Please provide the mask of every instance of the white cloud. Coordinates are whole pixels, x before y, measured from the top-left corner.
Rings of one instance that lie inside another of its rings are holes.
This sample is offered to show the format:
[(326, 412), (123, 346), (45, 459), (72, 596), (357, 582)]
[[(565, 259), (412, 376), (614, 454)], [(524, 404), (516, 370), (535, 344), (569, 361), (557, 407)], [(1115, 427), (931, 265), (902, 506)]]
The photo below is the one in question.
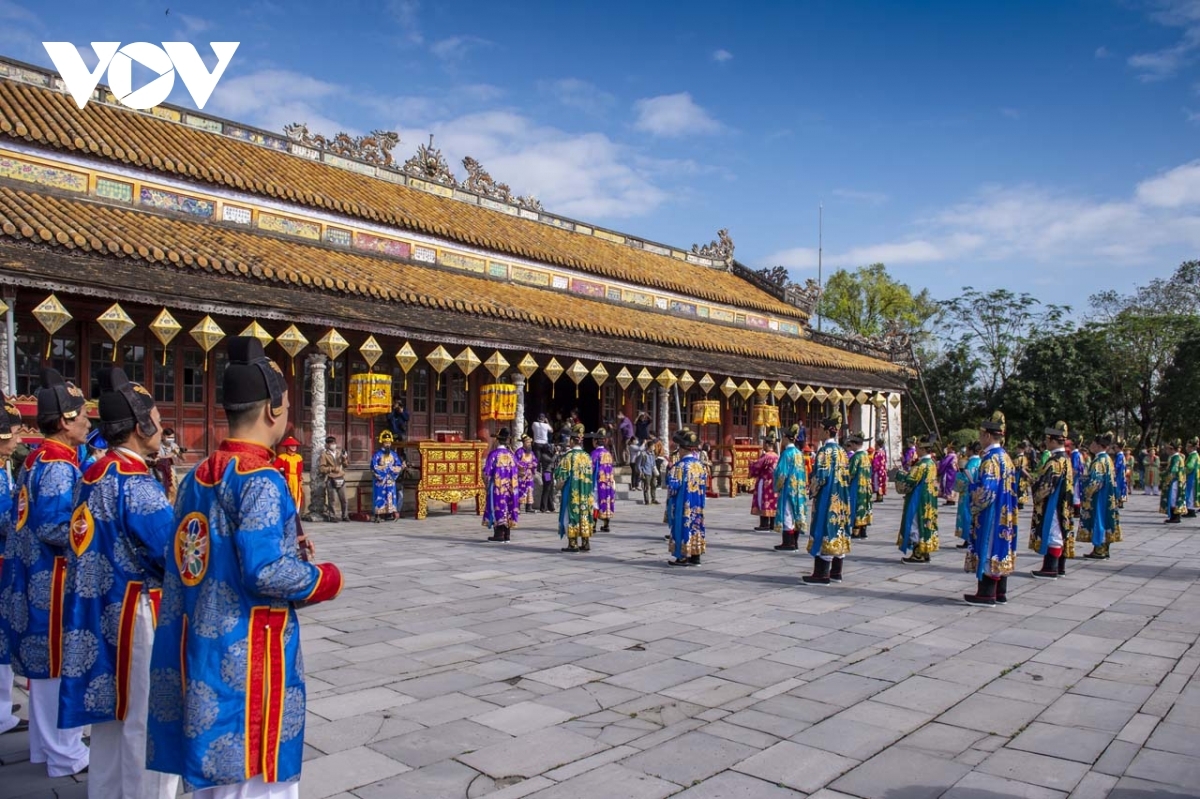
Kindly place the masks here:
[(564, 215), (586, 219), (636, 217), (652, 210), (667, 200), (670, 194), (656, 183), (653, 166), (639, 161), (636, 153), (597, 132), (574, 134), (549, 126), (541, 125), (514, 111), (488, 111), (440, 121), (423, 130), (401, 129), (404, 142), (424, 141), (430, 131), (435, 135), (435, 143), (458, 173), (462, 157), (469, 155), (479, 160), (496, 180), (509, 183), (514, 193), (536, 195), (546, 207)]
[(1181, 38), (1173, 45), (1153, 51), (1131, 55), (1127, 63), (1137, 71), (1142, 82), (1153, 82), (1173, 77), (1182, 69), (1195, 61), (1200, 52), (1200, 0), (1156, 0), (1151, 4), (1155, 10), (1150, 17), (1163, 26), (1182, 30)]
[(184, 36), (189, 36), (207, 31), (213, 27), (210, 21), (192, 15), (184, 14), (178, 14), (175, 18), (182, 23)]
[(475, 36), (461, 35), (441, 39), (431, 44), (429, 48), (431, 53), (436, 57), (444, 61), (458, 61), (463, 59), (471, 50), (492, 44), (488, 40)]
[(420, 4), (419, 0), (388, 0), (386, 5), (387, 11), (397, 24), (405, 38), (412, 44), (422, 44), (424, 39), (419, 26), (419, 18)]
[(1142, 182), (1138, 186), (1136, 192), (1137, 199), (1143, 204), (1160, 208), (1178, 208), (1182, 206), (1200, 204), (1200, 159), (1167, 171), (1160, 175)]
[[(1146, 179), (1134, 186), (1127, 197), (1093, 198), (1031, 184), (984, 187), (968, 199), (911, 221), (907, 234), (889, 242), (855, 244), (842, 250), (826, 250), (825, 263), (837, 266), (855, 266), (880, 261), (889, 265), (942, 264), (952, 267), (963, 261), (978, 265), (994, 262), (1024, 262), (1034, 266), (1103, 266), (1140, 265), (1154, 259), (1156, 252), (1200, 247), (1200, 161), (1194, 161)], [(766, 264), (780, 263), (795, 269), (812, 269), (815, 265), (815, 250), (799, 247), (782, 250), (763, 259)]]
[(1093, 56), (1097, 59), (1104, 59), (1109, 57), (1112, 55), (1108, 48), (1104, 46), (1099, 46), (1095, 51)]
[(647, 132), (655, 136), (668, 137), (717, 133), (724, 127), (704, 109), (695, 103), (690, 93), (682, 92), (677, 94), (665, 95), (637, 100), (634, 105), (637, 118), (634, 124), (635, 129)]
[(39, 27), (41, 26), (41, 20), (37, 15), (27, 9), (8, 0), (0, 0), (0, 20), (4, 20), (8, 23), (22, 23)]
[(841, 199), (865, 203), (873, 205), (879, 205), (885, 203), (889, 200), (889, 196), (885, 193), (876, 191), (868, 191), (849, 189), (833, 189), (832, 195)]
[(340, 131), (355, 133), (325, 115), (321, 108), (324, 102), (343, 92), (342, 87), (294, 71), (270, 69), (223, 79), (218, 85), (205, 109), (218, 115), (274, 131), (281, 131), (284, 125), (294, 122), (305, 122), (311, 131), (331, 135)]
[(560, 80), (539, 82), (538, 87), (541, 91), (549, 93), (564, 105), (590, 114), (599, 115), (611, 109), (616, 103), (615, 96), (586, 81), (573, 78), (560, 79)]
[(732, 60), (734, 56), (730, 51), (723, 49), (717, 49), (712, 54), (712, 59), (719, 63), (724, 63)]

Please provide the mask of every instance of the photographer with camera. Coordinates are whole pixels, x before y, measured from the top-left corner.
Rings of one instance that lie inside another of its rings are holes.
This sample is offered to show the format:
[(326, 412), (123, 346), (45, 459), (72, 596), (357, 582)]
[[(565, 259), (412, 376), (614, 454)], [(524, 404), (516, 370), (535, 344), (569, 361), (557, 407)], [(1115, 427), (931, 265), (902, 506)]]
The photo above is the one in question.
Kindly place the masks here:
[[(318, 464), (318, 473), (325, 478), (325, 495), (328, 520), (332, 522), (349, 521), (345, 488), (345, 471), (349, 464), (349, 453), (339, 448), (335, 436), (328, 436), (325, 441), (325, 447), (320, 456)], [(340, 518), (335, 512), (334, 499), (335, 495), (340, 503), (341, 513)]]

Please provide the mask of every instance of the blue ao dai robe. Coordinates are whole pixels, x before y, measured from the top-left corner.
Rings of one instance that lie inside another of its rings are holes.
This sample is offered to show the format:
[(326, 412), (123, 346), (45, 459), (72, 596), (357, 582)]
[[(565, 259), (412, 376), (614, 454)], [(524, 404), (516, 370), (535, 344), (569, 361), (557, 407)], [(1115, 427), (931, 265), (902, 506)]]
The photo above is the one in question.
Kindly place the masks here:
[(668, 494), (666, 512), (672, 538), (671, 550), (676, 559), (702, 555), (706, 550), (704, 517), (708, 469), (694, 452), (690, 452), (672, 466), (667, 477)]
[(399, 511), (397, 492), (397, 481), (402, 473), (403, 462), (400, 456), (394, 449), (379, 449), (372, 458), (373, 488), (373, 504), (376, 515), (388, 515)]
[(977, 580), (986, 576), (997, 579), (1014, 572), (1018, 532), (1017, 494), (1017, 474), (1013, 462), (1002, 446), (995, 444), (982, 454), (979, 470), (969, 486), (972, 518), (972, 535), (966, 557), (965, 570), (976, 574)]
[(789, 443), (780, 454), (774, 470), (774, 487), (777, 500), (777, 509), (775, 519), (775, 530), (803, 533), (808, 531), (808, 512), (807, 474), (801, 450), (793, 443)]
[(826, 559), (843, 556), (849, 553), (851, 518), (849, 499), (849, 475), (848, 460), (845, 450), (831, 439), (824, 443), (817, 453), (810, 492), (813, 497), (812, 519), (810, 529), (809, 554)]
[(1080, 517), (1080, 538), (1087, 538), (1097, 549), (1121, 541), (1121, 532), (1116, 485), (1112, 460), (1106, 452), (1101, 452), (1092, 459), (1082, 483), (1082, 499)]

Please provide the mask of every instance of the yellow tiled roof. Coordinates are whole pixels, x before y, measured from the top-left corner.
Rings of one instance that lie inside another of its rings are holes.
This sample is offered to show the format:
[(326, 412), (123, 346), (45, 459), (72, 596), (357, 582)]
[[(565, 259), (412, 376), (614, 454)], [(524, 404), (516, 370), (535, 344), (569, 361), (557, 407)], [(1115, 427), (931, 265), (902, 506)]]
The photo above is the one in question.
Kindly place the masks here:
[(904, 372), (893, 364), (802, 339), (665, 315), (575, 296), (418, 265), (399, 265), (392, 260), (257, 233), (84, 199), (37, 193), (0, 186), (0, 232), (4, 238), (106, 258), (128, 259), (194, 272), (213, 272), (254, 281), (480, 317), (521, 322), (551, 330), (556, 329), (672, 347), (830, 369), (858, 371), (896, 376)]
[(695, 297), (797, 319), (807, 319), (807, 314), (727, 271), (690, 264), (667, 256), (573, 232), (409, 188), (177, 123), (99, 103), (89, 103), (81, 112), (66, 94), (0, 78), (0, 134), (66, 151), (98, 157), (194, 181), (220, 186), (470, 244), (478, 247)]

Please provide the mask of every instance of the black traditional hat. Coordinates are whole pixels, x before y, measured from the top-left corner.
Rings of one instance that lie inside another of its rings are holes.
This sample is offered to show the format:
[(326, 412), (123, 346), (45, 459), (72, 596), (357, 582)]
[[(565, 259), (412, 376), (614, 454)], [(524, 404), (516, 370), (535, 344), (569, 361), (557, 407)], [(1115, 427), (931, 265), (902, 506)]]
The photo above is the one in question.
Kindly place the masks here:
[(763, 445), (774, 445), (778, 442), (774, 430), (766, 434), (763, 439)]
[(822, 420), (821, 424), (824, 430), (836, 430), (840, 428), (842, 421), (841, 413), (835, 409), (829, 416)]
[(1044, 434), (1049, 437), (1061, 440), (1065, 440), (1069, 434), (1069, 427), (1065, 421), (1058, 421), (1051, 427), (1044, 428)]
[(506, 427), (501, 427), (495, 435), (495, 439), (499, 442), (506, 443), (510, 440), (510, 430)]
[(570, 427), (570, 438), (581, 440), (585, 437), (585, 426), (579, 423), (577, 423)]
[(1096, 434), (1093, 438), (1093, 442), (1101, 446), (1106, 448), (1112, 444), (1115, 439), (1115, 433), (1112, 431), (1108, 431)]
[(685, 428), (679, 430), (672, 436), (672, 440), (678, 447), (688, 449), (695, 449), (699, 444), (697, 434), (693, 431)]
[(799, 439), (801, 434), (801, 427), (797, 424), (792, 424), (784, 434), (784, 437), (792, 441), (795, 441)]
[(113, 367), (99, 371), (98, 379), (100, 392), (98, 404), (101, 422), (107, 425), (115, 425), (132, 421), (136, 423), (139, 432), (147, 438), (154, 435), (158, 429), (151, 417), (151, 412), (155, 405), (152, 395), (140, 384), (130, 381), (121, 367)]
[(850, 445), (858, 445), (863, 443), (866, 439), (862, 432), (854, 432), (849, 434), (845, 442)]
[(281, 409), (287, 389), (284, 376), (277, 364), (266, 356), (261, 342), (256, 338), (245, 336), (230, 337), (227, 345), (228, 363), (223, 380), (224, 397), (222, 402), (226, 408), (267, 400), (273, 410)]
[(602, 426), (594, 432), (587, 435), (587, 437), (596, 440), (605, 440), (608, 436), (608, 430)]
[(992, 415), (990, 419), (983, 421), (980, 425), (980, 429), (998, 435), (1004, 435), (1006, 428), (1006, 421), (1003, 413), (997, 410)]
[(918, 447), (930, 450), (938, 449), (939, 443), (937, 436), (933, 434), (928, 434), (928, 435), (918, 440), (917, 445)]
[(59, 372), (52, 368), (45, 368), (40, 372), (41, 386), (37, 391), (37, 414), (39, 421), (52, 421), (60, 417), (72, 419), (77, 417), (85, 405), (84, 393), (72, 383), (65, 381)]
[(21, 424), (22, 418), (19, 409), (0, 391), (0, 440), (9, 440), (16, 434)]

